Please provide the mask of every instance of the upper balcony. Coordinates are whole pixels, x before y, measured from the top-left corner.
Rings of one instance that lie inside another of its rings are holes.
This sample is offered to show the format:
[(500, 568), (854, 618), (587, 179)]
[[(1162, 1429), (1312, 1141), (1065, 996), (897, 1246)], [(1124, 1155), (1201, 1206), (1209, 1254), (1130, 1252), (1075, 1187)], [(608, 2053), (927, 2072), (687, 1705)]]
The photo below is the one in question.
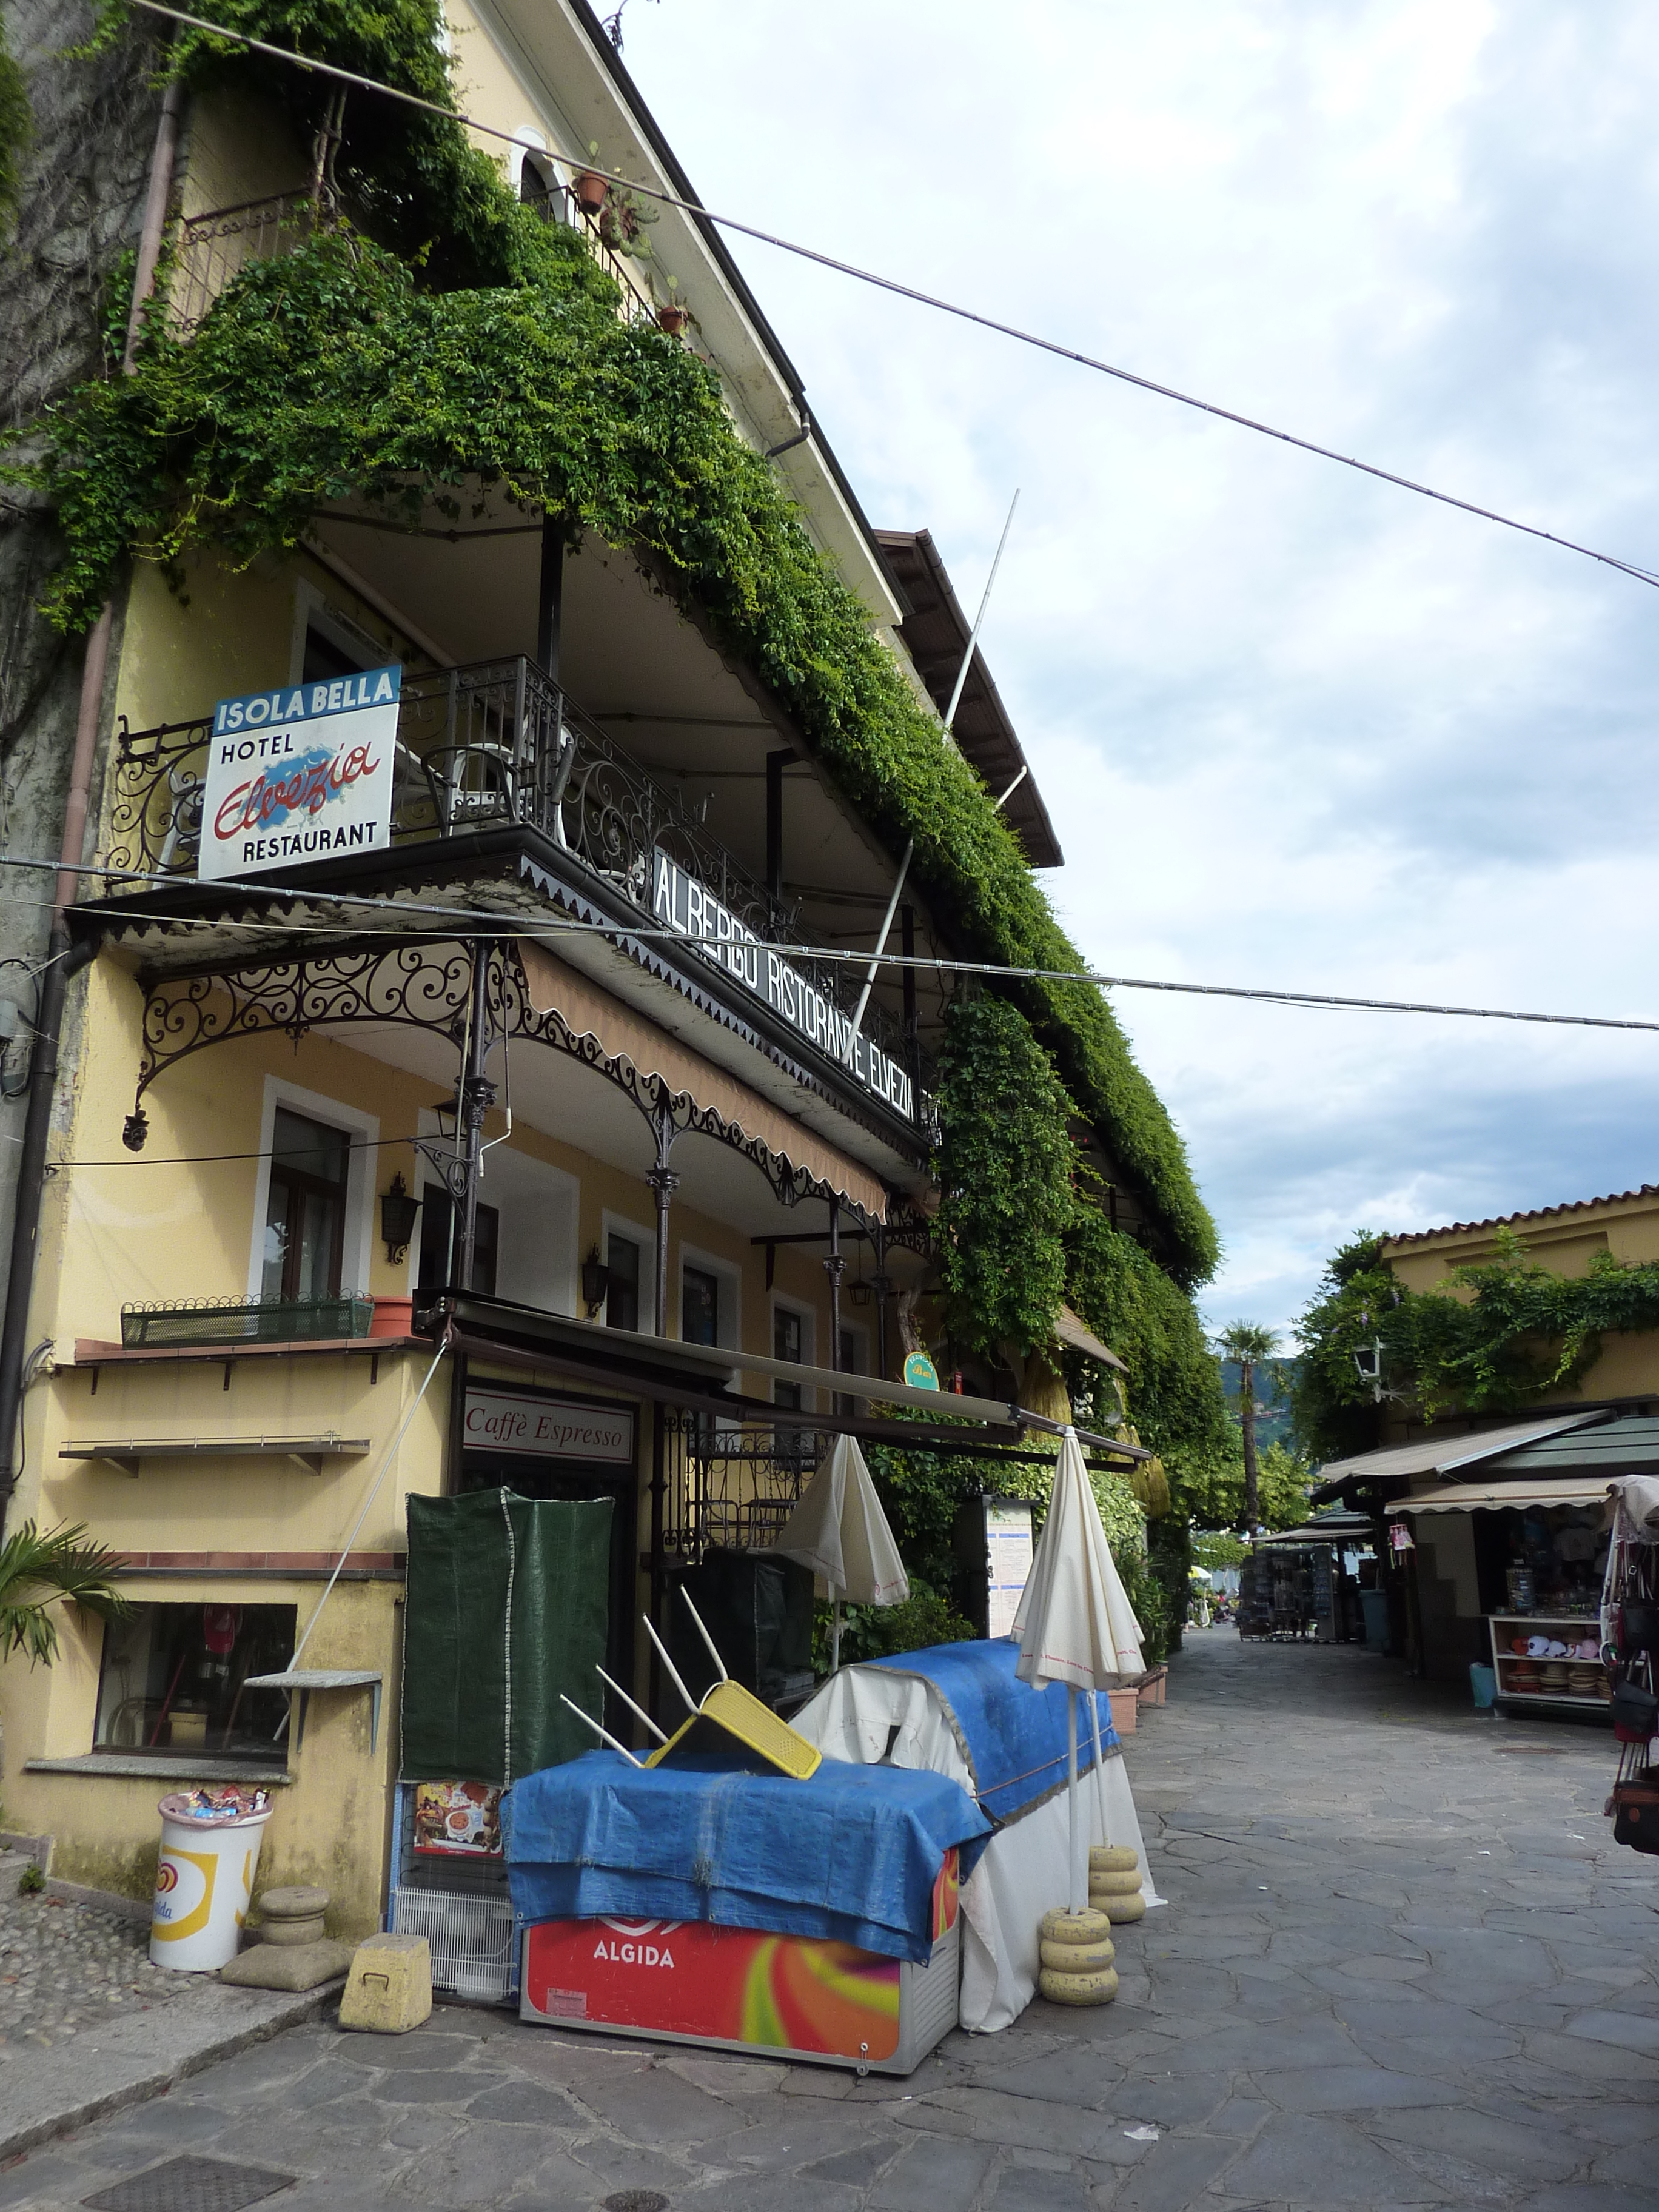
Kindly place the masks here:
[[(903, 1024), (872, 997), (854, 1037), (852, 1019), (864, 975), (861, 966), (811, 951), (796, 907), (772, 897), (704, 828), (701, 809), (660, 786), (532, 661), (520, 655), (404, 676), (401, 690), (390, 824), (391, 872), (378, 854), (374, 877), (362, 876), (362, 861), (313, 860), (263, 881), (313, 900), (348, 887), (380, 892), (407, 887), (408, 861), (453, 859), (464, 872), (483, 855), (503, 854), (550, 920), (557, 908), (615, 919), (622, 938), (634, 924), (657, 956), (690, 955), (711, 995), (810, 1053), (836, 1085), (928, 1140), (936, 1070)], [(112, 902), (156, 902), (124, 878), (196, 878), (211, 716), (137, 731), (118, 728), (106, 842), (97, 865), (108, 871)], [(518, 896), (508, 908), (533, 935), (537, 919)]]

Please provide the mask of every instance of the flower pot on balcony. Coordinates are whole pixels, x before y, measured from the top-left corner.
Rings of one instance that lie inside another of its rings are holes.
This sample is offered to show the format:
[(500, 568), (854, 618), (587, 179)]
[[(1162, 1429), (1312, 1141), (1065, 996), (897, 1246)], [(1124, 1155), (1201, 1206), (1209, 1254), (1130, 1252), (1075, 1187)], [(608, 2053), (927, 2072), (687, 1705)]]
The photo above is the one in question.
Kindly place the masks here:
[(689, 322), (689, 311), (682, 307), (670, 306), (659, 308), (657, 313), (657, 320), (659, 328), (669, 336), (678, 337), (684, 334)]
[(602, 174), (590, 170), (584, 170), (578, 173), (574, 180), (573, 189), (578, 206), (586, 213), (595, 216), (604, 209), (609, 191), (608, 181)]
[(371, 1338), (404, 1338), (412, 1334), (413, 1298), (410, 1297), (377, 1297), (374, 1300), (374, 1313), (368, 1334)]

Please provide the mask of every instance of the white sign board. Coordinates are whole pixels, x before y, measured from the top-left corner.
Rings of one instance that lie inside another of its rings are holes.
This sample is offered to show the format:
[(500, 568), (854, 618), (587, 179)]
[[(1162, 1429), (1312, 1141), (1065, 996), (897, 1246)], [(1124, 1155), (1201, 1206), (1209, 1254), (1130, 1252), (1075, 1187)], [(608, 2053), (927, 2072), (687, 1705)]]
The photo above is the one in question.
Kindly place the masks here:
[(397, 665), (332, 679), (224, 699), (216, 708), (204, 783), (198, 872), (203, 881), (240, 877), (283, 866), (384, 848), (390, 843), (401, 666)]
[(986, 1543), (988, 1560), (988, 1636), (993, 1640), (1011, 1635), (1018, 1607), (1031, 1569), (1033, 1556), (1032, 1515), (1030, 1505), (1005, 1499), (988, 1498), (985, 1503)]
[(466, 1395), (464, 1442), (467, 1447), (538, 1457), (631, 1465), (635, 1455), (634, 1411), (629, 1406), (529, 1395), (481, 1386), (470, 1389)]

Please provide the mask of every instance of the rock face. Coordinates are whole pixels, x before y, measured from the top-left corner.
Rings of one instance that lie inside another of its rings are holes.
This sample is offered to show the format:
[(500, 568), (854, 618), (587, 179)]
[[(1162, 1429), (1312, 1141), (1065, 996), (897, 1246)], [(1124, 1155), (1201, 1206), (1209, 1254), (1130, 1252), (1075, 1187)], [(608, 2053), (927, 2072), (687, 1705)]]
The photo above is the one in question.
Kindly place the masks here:
[[(136, 32), (106, 52), (82, 60), (67, 54), (91, 37), (94, 16), (82, 0), (8, 0), (7, 44), (25, 74), (33, 118), (33, 137), (22, 167), (18, 228), (0, 253), (0, 428), (22, 430), (101, 365), (106, 294), (124, 252), (136, 246), (161, 97), (152, 81), (160, 49), (149, 32)], [(12, 487), (0, 503), (0, 855), (50, 860), (58, 854), (82, 662), (81, 641), (59, 637), (35, 610), (61, 547), (52, 520), (35, 494)], [(46, 945), (46, 909), (17, 902), (0, 909), (0, 961), (38, 964)], [(0, 1073), (9, 1091), (21, 1085), (27, 1066), (33, 987), (18, 967), (0, 964), (0, 994), (22, 1007), (17, 1039), (0, 1045)], [(9, 1249), (18, 1146), (0, 1142), (0, 1254)], [(21, 1101), (0, 1103), (0, 1136), (20, 1137), (25, 1109)], [(62, 1059), (67, 1073), (76, 1060), (77, 994), (71, 993)]]

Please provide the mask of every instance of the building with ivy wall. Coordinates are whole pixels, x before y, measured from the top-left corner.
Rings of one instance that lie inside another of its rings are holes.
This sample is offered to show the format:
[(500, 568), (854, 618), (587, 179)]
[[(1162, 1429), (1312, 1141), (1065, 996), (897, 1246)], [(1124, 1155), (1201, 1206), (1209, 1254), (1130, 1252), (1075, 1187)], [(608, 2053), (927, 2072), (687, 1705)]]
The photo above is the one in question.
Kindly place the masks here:
[[(9, 1517), (82, 1523), (126, 1561), (127, 1619), (67, 1621), (58, 1666), (0, 1669), (11, 1822), (54, 1838), (58, 1874), (141, 1895), (153, 1867), (156, 1786), (256, 1781), (276, 1794), (264, 1875), (329, 1887), (343, 1932), (375, 1925), (410, 1867), (398, 1710), (404, 1657), (439, 1632), (405, 1583), (411, 1502), (518, 1494), (608, 1516), (581, 1600), (616, 1680), (660, 1711), (663, 1685), (638, 1626), (688, 1573), (750, 1575), (834, 1433), (859, 1433), (882, 1480), (932, 1469), (894, 1508), (913, 1547), (942, 1559), (960, 1497), (1034, 1480), (1073, 1405), (1109, 1475), (1212, 1442), (1221, 1401), (1190, 1300), (1217, 1252), (1177, 1135), (1097, 990), (1044, 976), (969, 982), (951, 963), (1064, 972), (1079, 966), (1038, 881), (1060, 850), (989, 672), (975, 665), (954, 738), (940, 724), (968, 628), (927, 534), (872, 529), (775, 334), (594, 17), (574, 0), (222, 4), (225, 23), (415, 95), (413, 106), (182, 30), (171, 46), (112, 8), (26, 7), (15, 44), (33, 118), (5, 281), (17, 436), (2, 530), (10, 861), (73, 862), (55, 921), (51, 871), (9, 870), (13, 1006), (7, 1154), (46, 1168), (20, 1188), (0, 1376)], [(465, 1674), (501, 1662), (500, 1610), (476, 1593), (444, 1662)], [(499, 1786), (515, 1756), (504, 1728), (454, 1779)], [(918, 1350), (963, 1394), (908, 1391), (898, 1377)], [(914, 962), (865, 977), (901, 876), (887, 946)], [(1091, 866), (1107, 827), (1077, 825)]]

